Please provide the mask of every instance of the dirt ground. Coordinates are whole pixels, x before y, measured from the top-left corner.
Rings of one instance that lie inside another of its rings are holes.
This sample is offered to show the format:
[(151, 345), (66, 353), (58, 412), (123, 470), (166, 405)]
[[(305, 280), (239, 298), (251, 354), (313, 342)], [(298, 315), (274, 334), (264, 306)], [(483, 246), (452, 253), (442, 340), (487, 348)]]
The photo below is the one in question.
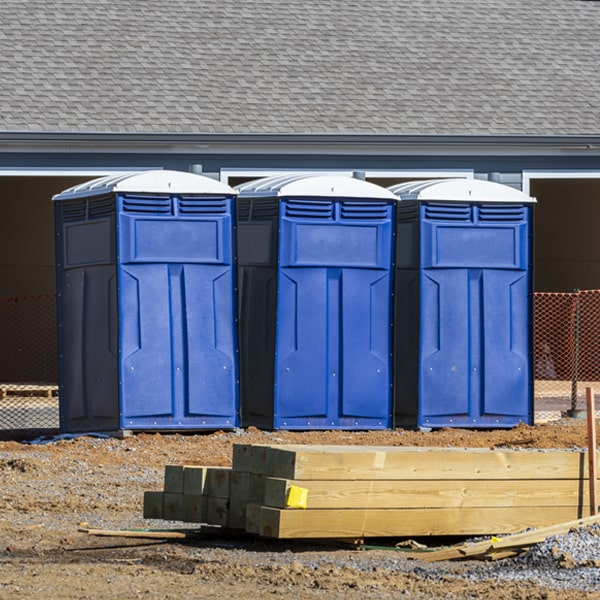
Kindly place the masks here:
[[(600, 592), (558, 570), (530, 574), (526, 578), (502, 577), (508, 562), (484, 563), (476, 561), (431, 563), (410, 559), (392, 547), (360, 550), (328, 544), (286, 542), (213, 534), (181, 542), (91, 536), (78, 531), (79, 524), (106, 529), (176, 527), (182, 524), (142, 519), (143, 491), (162, 489), (165, 464), (230, 465), (233, 443), (284, 443), (511, 448), (586, 448), (586, 419), (571, 419), (528, 427), (490, 431), (463, 430), (359, 432), (263, 432), (253, 429), (193, 434), (137, 434), (124, 439), (87, 436), (44, 443), (0, 442), (0, 488), (2, 511), (0, 518), (0, 597), (105, 599), (150, 598), (236, 598), (251, 595), (257, 599), (277, 597), (344, 599), (367, 598), (472, 598), (559, 599), (600, 598)], [(457, 540), (425, 540), (433, 547)]]

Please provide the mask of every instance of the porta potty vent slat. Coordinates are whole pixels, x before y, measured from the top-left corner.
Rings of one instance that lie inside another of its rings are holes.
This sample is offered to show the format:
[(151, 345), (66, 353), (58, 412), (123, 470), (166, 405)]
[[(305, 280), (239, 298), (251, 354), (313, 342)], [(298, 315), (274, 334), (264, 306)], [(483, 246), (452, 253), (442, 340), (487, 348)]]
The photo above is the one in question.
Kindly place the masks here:
[(481, 222), (491, 221), (496, 222), (514, 222), (523, 221), (526, 216), (526, 210), (524, 205), (491, 205), (487, 206), (481, 206), (477, 207), (478, 220)]
[(178, 200), (179, 214), (184, 215), (197, 214), (223, 214), (227, 212), (227, 204), (226, 200), (222, 198), (200, 197), (187, 197), (183, 196)]
[(285, 216), (299, 218), (308, 218), (331, 219), (333, 216), (334, 207), (332, 202), (328, 202), (307, 200), (287, 200), (285, 211)]
[(387, 218), (388, 213), (388, 207), (385, 203), (373, 202), (364, 203), (366, 202), (343, 201), (345, 202), (341, 202), (341, 219), (379, 220)]
[(123, 196), (123, 212), (134, 213), (170, 214), (172, 211), (171, 202), (171, 198), (166, 196), (154, 196), (146, 195), (140, 196), (128, 194)]
[(467, 222), (471, 220), (471, 206), (467, 204), (442, 203), (428, 202), (425, 208), (425, 219), (430, 220), (458, 221), (463, 222)]
[(403, 201), (397, 205), (396, 209), (397, 219), (398, 222), (403, 222), (407, 221), (411, 222), (417, 219), (419, 215), (419, 208), (417, 202)]
[(86, 219), (87, 207), (87, 202), (84, 198), (80, 200), (75, 200), (62, 203), (62, 215), (63, 221), (78, 221)]
[(89, 201), (89, 215), (90, 219), (106, 217), (115, 214), (115, 209), (114, 200), (111, 196), (101, 197), (102, 198), (94, 199)]

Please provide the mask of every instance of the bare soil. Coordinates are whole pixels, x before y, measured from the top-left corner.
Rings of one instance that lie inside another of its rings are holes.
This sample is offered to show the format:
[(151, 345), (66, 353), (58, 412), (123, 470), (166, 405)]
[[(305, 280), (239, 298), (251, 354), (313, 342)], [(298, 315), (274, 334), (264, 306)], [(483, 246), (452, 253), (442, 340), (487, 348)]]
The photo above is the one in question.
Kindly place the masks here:
[[(550, 448), (581, 449), (587, 447), (585, 419), (571, 419), (528, 427), (489, 431), (444, 429), (430, 432), (400, 430), (377, 432), (265, 432), (253, 429), (192, 434), (139, 434), (123, 439), (85, 436), (42, 444), (0, 442), (0, 598), (22, 597), (51, 599), (74, 598), (233, 598), (251, 595), (257, 599), (277, 597), (344, 599), (367, 598), (472, 598), (559, 599), (599, 598), (600, 594), (576, 578), (567, 579), (559, 569), (523, 579), (504, 579), (500, 563), (463, 562), (425, 563), (393, 548), (395, 540), (373, 541), (390, 547), (362, 550), (331, 544), (284, 542), (214, 533), (181, 542), (92, 536), (78, 531), (80, 524), (105, 529), (182, 527), (181, 523), (143, 520), (142, 512), (143, 491), (162, 489), (165, 464), (230, 465), (233, 443), (285, 443), (508, 448)], [(442, 539), (419, 540), (434, 546), (457, 541)]]

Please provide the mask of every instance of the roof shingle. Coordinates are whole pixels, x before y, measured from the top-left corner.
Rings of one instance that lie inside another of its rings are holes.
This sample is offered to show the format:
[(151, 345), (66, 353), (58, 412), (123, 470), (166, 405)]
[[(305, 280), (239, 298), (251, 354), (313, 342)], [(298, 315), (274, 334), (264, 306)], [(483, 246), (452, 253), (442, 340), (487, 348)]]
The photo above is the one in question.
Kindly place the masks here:
[(0, 129), (29, 131), (116, 132), (477, 134), (600, 134), (600, 2), (587, 0), (401, 0), (355, 1), (226, 0), (5, 0), (0, 6)]

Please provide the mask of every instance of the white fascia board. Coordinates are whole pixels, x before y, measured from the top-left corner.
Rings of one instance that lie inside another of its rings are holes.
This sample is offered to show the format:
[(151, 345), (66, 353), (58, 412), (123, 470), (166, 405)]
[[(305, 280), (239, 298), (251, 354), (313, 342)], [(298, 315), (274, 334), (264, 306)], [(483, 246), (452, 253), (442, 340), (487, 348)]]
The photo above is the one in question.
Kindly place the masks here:
[(66, 168), (61, 167), (51, 168), (25, 167), (0, 167), (0, 177), (18, 177), (22, 176), (33, 177), (101, 177), (122, 174), (128, 172), (146, 171), (150, 170), (161, 169), (155, 166), (153, 167), (112, 167), (100, 168), (96, 167)]
[(530, 194), (531, 181), (537, 179), (596, 179), (600, 178), (600, 170), (574, 170), (570, 169), (568, 170), (523, 170), (522, 175), (522, 188), (524, 193)]

